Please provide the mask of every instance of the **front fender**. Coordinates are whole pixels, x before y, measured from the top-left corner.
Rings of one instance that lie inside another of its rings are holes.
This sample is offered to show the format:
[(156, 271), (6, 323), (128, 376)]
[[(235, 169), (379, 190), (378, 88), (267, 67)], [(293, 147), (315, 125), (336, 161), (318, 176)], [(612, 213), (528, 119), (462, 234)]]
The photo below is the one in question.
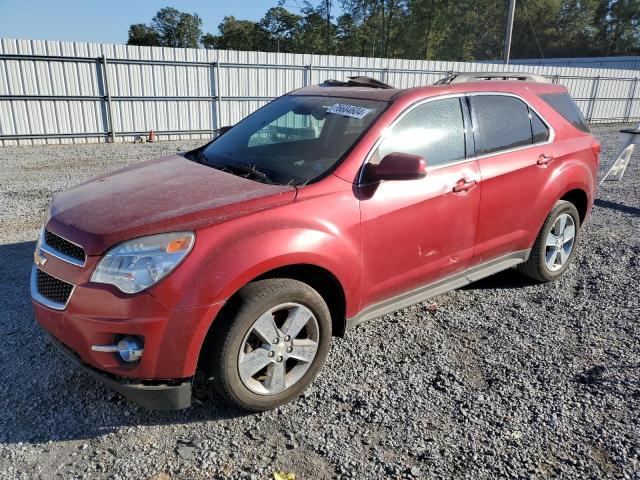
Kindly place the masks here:
[(271, 224), (269, 230), (257, 231), (258, 226), (248, 229), (223, 232), (220, 226), (196, 233), (197, 245), (184, 263), (164, 281), (149, 292), (160, 301), (177, 298), (176, 311), (198, 313), (198, 321), (187, 327), (179, 318), (168, 327), (165, 342), (172, 345), (176, 338), (186, 337), (185, 342), (189, 345), (184, 355), (185, 363), (180, 367), (191, 376), (195, 371), (201, 348), (211, 326), (226, 300), (252, 280), (276, 268), (297, 264), (309, 264), (326, 269), (333, 274), (343, 289), (347, 303), (347, 312), (357, 307), (350, 305), (358, 298), (360, 271), (357, 243), (347, 242), (347, 237), (316, 229), (297, 227), (283, 227), (274, 229)]
[(225, 245), (225, 252), (217, 256), (214, 251), (208, 262), (203, 263), (199, 274), (205, 276), (207, 272), (214, 272), (210, 279), (215, 288), (211, 291), (206, 291), (192, 301), (214, 303), (228, 298), (250, 281), (272, 270), (291, 265), (308, 264), (320, 267), (332, 273), (340, 284), (348, 301), (353, 298), (360, 280), (360, 260), (357, 246), (336, 235), (322, 230), (305, 228), (283, 228), (283, 229), (235, 239), (234, 243)]
[(148, 290), (161, 304), (181, 312), (198, 311), (197, 320), (190, 323), (177, 318), (171, 321), (165, 334), (166, 341), (183, 336), (189, 336), (189, 344), (184, 371), (194, 372), (202, 344), (214, 320), (227, 299), (252, 280), (272, 270), (285, 266), (305, 264), (323, 268), (333, 275), (342, 288), (346, 302), (346, 314), (351, 317), (357, 313), (360, 300), (361, 271), (360, 258), (360, 218), (359, 203), (351, 184), (336, 177), (329, 177), (323, 181), (300, 189), (295, 202), (235, 218), (197, 230), (193, 250), (172, 273)]
[(248, 282), (274, 269), (291, 265), (310, 264), (327, 270), (336, 278), (343, 290), (347, 303), (347, 313), (356, 310), (358, 306), (360, 279), (360, 232), (358, 211), (354, 211), (354, 223), (342, 227), (311, 219), (293, 219), (273, 220), (257, 214), (210, 227), (197, 232), (195, 245), (191, 253), (180, 266), (163, 281), (149, 290), (158, 300), (174, 308), (199, 307), (224, 302)]

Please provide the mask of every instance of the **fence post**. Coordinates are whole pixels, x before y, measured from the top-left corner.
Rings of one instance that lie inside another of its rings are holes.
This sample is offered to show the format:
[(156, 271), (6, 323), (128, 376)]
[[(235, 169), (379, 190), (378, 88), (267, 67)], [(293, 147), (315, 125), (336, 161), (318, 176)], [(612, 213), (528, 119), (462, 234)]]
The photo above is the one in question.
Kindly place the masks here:
[(593, 114), (595, 103), (597, 96), (600, 79), (600, 76), (598, 76), (593, 78), (592, 90), (590, 95), (587, 119), (588, 122), (591, 123), (593, 118)]
[(304, 84), (304, 86), (310, 86), (312, 81), (312, 64), (310, 64), (305, 67)]
[(221, 112), (220, 105), (221, 98), (220, 91), (220, 78), (221, 80), (220, 71), (220, 66), (218, 61), (212, 63), (212, 74), (214, 82), (214, 110), (215, 114), (214, 123), (214, 130), (219, 130), (221, 127), (220, 116)]
[(630, 89), (630, 93), (625, 110), (625, 122), (629, 122), (631, 112), (633, 103), (634, 102), (637, 85), (638, 81), (638, 77), (637, 77), (635, 78), (634, 78)]
[(103, 76), (103, 84), (106, 102), (108, 123), (106, 131), (110, 139), (111, 143), (115, 143), (115, 130), (113, 121), (112, 106), (112, 102), (110, 92), (108, 76), (107, 59), (105, 54), (101, 58), (102, 62)]
[(380, 80), (384, 83), (387, 83), (388, 81), (389, 74), (390, 70), (388, 66), (383, 69), (382, 70), (382, 80)]

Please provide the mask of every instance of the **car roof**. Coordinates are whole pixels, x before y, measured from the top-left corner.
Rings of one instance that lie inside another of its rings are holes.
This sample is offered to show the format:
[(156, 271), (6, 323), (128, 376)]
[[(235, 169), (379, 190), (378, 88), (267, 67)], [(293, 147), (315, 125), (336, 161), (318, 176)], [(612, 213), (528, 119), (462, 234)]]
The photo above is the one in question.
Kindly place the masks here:
[(485, 80), (470, 82), (423, 86), (405, 89), (389, 88), (378, 88), (354, 86), (342, 86), (318, 85), (306, 87), (293, 91), (289, 95), (301, 95), (335, 97), (365, 99), (390, 102), (391, 101), (412, 99), (416, 100), (440, 95), (473, 92), (490, 92), (509, 93), (517, 95), (553, 93), (567, 93), (566, 87), (552, 83), (511, 80)]

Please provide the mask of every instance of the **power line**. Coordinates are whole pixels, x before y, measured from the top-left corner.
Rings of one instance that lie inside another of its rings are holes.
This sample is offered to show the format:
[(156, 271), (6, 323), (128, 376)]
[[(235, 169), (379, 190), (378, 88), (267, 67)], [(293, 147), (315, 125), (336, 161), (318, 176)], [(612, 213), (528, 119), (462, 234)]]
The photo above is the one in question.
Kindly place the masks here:
[(540, 44), (534, 27), (532, 23), (525, 3), (523, 1), (523, 7), (525, 14), (525, 15), (530, 26), (535, 40), (541, 55), (544, 60), (545, 57), (543, 51)]

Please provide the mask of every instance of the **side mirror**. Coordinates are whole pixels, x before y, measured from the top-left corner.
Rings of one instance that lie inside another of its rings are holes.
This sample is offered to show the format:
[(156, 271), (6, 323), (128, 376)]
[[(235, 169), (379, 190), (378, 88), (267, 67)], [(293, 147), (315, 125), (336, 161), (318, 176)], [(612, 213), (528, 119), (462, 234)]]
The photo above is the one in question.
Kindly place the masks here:
[(378, 165), (369, 164), (366, 166), (365, 177), (367, 181), (394, 180), (412, 180), (422, 178), (426, 176), (426, 160), (422, 157), (417, 155), (395, 152), (385, 156)]

